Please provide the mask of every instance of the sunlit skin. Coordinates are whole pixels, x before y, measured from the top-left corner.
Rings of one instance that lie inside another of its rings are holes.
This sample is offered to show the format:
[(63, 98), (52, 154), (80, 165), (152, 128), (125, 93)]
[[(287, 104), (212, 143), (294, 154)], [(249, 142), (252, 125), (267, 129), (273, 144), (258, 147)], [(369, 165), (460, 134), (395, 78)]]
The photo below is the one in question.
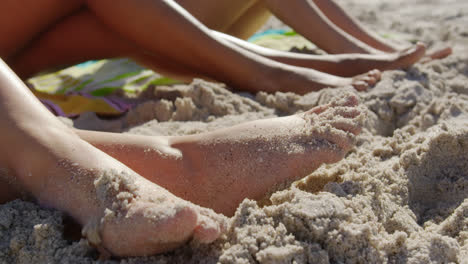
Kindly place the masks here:
[[(305, 176), (321, 164), (339, 161), (352, 146), (352, 138), (359, 133), (361, 113), (355, 97), (350, 95), (338, 103), (319, 107), (297, 115), (251, 122), (217, 131), (190, 136), (170, 137), (148, 137), (74, 130), (65, 126), (41, 105), (16, 74), (23, 79), (37, 72), (90, 59), (129, 57), (160, 72), (186, 80), (201, 76), (227, 83), (235, 88), (250, 91), (289, 91), (302, 94), (326, 87), (350, 85), (361, 91), (380, 80), (380, 70), (408, 67), (424, 56), (425, 46), (420, 44), (404, 49), (387, 46), (347, 16), (341, 17), (342, 10), (331, 1), (308, 1), (304, 0), (284, 1), (214, 1), (102, 0), (98, 1), (70, 0), (3, 1), (0, 13), (0, 80), (0, 144), (8, 152), (0, 152), (0, 203), (27, 196), (33, 198), (40, 204), (66, 212), (84, 226), (84, 235), (103, 251), (120, 256), (150, 255), (171, 250), (191, 239), (208, 244), (220, 235), (225, 227), (225, 217), (219, 213), (230, 216), (244, 198), (259, 199), (277, 185)], [(321, 57), (277, 52), (253, 46), (241, 40), (256, 31), (270, 17), (271, 11), (299, 32), (330, 53), (355, 53), (348, 55), (332, 55)], [(107, 175), (120, 184), (118, 189), (103, 196), (97, 185)], [(280, 142), (297, 148), (267, 148)], [(307, 12), (299, 22), (291, 10)], [(431, 59), (445, 56), (447, 52), (442, 52)], [(257, 159), (250, 158), (255, 151)]]
[[(352, 146), (352, 137), (359, 133), (361, 112), (357, 107), (357, 97), (349, 96), (339, 104), (320, 106), (304, 113), (285, 117), (254, 121), (212, 132), (189, 136), (167, 137), (154, 137), (74, 130), (64, 125), (44, 107), (14, 73), (2, 61), (0, 68), (0, 144), (7, 147), (10, 151), (0, 153), (1, 183), (2, 202), (26, 196), (32, 197), (42, 205), (66, 212), (86, 228), (84, 234), (103, 251), (120, 256), (148, 255), (167, 251), (179, 246), (192, 238), (203, 243), (214, 241), (223, 231), (226, 222), (221, 213), (230, 217), (244, 198), (259, 199), (278, 185), (303, 177), (324, 163), (335, 162), (343, 158)], [(131, 183), (131, 188), (121, 184), (118, 189), (103, 196), (96, 184), (109, 172), (117, 183)], [(114, 209), (122, 200), (121, 190), (125, 195), (125, 206)], [(107, 222), (108, 208), (112, 208), (112, 215), (118, 215)], [(86, 231), (96, 223), (102, 223), (93, 229), (95, 233)]]

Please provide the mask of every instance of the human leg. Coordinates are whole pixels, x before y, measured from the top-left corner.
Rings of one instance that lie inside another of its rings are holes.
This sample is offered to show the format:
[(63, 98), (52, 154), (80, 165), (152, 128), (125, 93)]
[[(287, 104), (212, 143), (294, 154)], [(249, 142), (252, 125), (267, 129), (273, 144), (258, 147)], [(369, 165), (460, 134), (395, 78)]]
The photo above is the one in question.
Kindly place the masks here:
[(381, 38), (375, 34), (371, 32), (361, 25), (358, 21), (353, 18), (338, 5), (335, 1), (331, 0), (312, 0), (314, 3), (323, 13), (330, 21), (347, 33), (359, 40), (376, 49), (386, 52), (394, 52), (402, 49), (402, 47), (398, 47), (390, 45)]
[(248, 9), (225, 31), (225, 33), (238, 38), (243, 39), (247, 39), (255, 33), (260, 30), (272, 15), (266, 6), (263, 1), (258, 1)]
[(1, 182), (20, 187), (21, 191), (34, 197), (40, 204), (58, 209), (72, 215), (84, 228), (84, 233), (91, 242), (117, 255), (146, 255), (166, 251), (180, 245), (192, 237), (203, 242), (209, 242), (217, 238), (222, 228), (222, 218), (207, 209), (201, 208), (174, 196), (166, 190), (146, 180), (121, 163), (82, 140), (70, 129), (64, 125), (42, 106), (30, 91), (0, 59), (0, 144), (3, 150), (8, 149), (8, 153), (4, 151), (0, 152), (0, 168), (6, 168), (9, 173), (0, 173)]
[(176, 0), (176, 2), (185, 9), (198, 20), (211, 29), (218, 31), (225, 32), (243, 16), (252, 6), (257, 4), (258, 0), (250, 0), (228, 1), (206, 0), (195, 1), (187, 0)]
[[(16, 1), (11, 1), (4, 3), (0, 15), (0, 31), (0, 54), (9, 64), (20, 77), (25, 78), (42, 70), (70, 65), (90, 59), (120, 57), (130, 57), (163, 73), (176, 76), (183, 79), (190, 77), (200, 77), (201, 75), (194, 74), (195, 70), (189, 69), (180, 63), (174, 63), (168, 58), (162, 55), (150, 54), (141, 51), (141, 47), (136, 46), (111, 30), (100, 21), (84, 7), (81, 0), (64, 1), (48, 0), (31, 1), (27, 0), (20, 3)], [(220, 30), (227, 28), (253, 4), (255, 0), (233, 1), (227, 1), (223, 2), (208, 0), (194, 2), (190, 1), (178, 0), (182, 4), (200, 20), (214, 28)], [(15, 20), (12, 15), (29, 18), (24, 20)], [(22, 8), (26, 5), (30, 8)]]
[[(290, 7), (296, 2), (282, 1), (269, 4), (280, 5), (270, 10), (277, 10), (278, 16), (282, 18), (293, 27), (307, 36), (321, 36), (319, 42), (324, 34), (329, 34), (333, 42), (340, 42), (342, 47), (339, 53), (349, 53), (356, 52), (355, 45), (368, 50), (364, 53), (369, 53), (369, 47), (388, 53), (399, 53), (401, 55), (384, 56), (385, 60), (395, 60), (395, 56), (405, 57), (405, 59), (397, 59), (406, 63), (411, 60), (407, 59), (408, 50), (415, 49), (416, 46), (405, 48), (390, 44), (364, 27), (347, 13), (337, 4), (332, 0), (300, 0), (299, 4), (304, 6), (307, 14), (302, 16), (292, 16), (287, 9), (299, 10)], [(272, 14), (269, 9), (267, 0), (245, 1), (231, 1), (205, 0), (201, 3), (183, 0), (178, 0), (179, 3), (198, 19), (211, 29), (245, 40), (259, 30)], [(424, 62), (445, 57), (452, 53), (451, 47), (447, 47), (430, 53), (425, 57)], [(314, 27), (308, 25), (317, 23), (328, 25), (328, 30), (317, 32)], [(330, 41), (324, 41), (323, 49), (328, 51)], [(317, 68), (311, 67), (317, 70), (332, 73), (322, 69), (320, 62)], [(325, 61), (330, 60), (325, 57)]]
[(318, 55), (302, 54), (290, 52), (279, 51), (262, 47), (219, 32), (213, 31), (212, 33), (250, 51), (273, 60), (286, 64), (315, 69), (316, 70), (338, 76), (351, 77), (373, 69), (384, 70), (389, 70), (408, 67), (415, 63), (423, 57), (425, 52), (425, 47), (421, 42), (413, 47), (398, 52), (382, 54), (344, 54)]
[[(397, 45), (392, 45), (364, 27), (347, 13), (337, 4), (332, 0), (305, 0), (293, 1), (257, 0), (252, 5), (252, 1), (236, 1), (227, 8), (223, 8), (234, 1), (227, 1), (205, 0), (201, 5), (192, 1), (178, 0), (181, 5), (210, 28), (242, 39), (246, 39), (259, 30), (271, 15), (271, 11), (295, 29), (330, 53), (353, 53), (365, 51), (364, 53), (374, 53), (378, 51), (407, 54), (409, 50), (416, 47), (401, 47)], [(431, 52), (426, 55), (423, 62), (443, 58), (451, 54), (453, 50), (449, 47)], [(304, 15), (298, 15), (290, 10), (299, 10)], [(331, 47), (330, 43), (338, 45), (338, 49)], [(223, 17), (224, 23), (219, 21), (219, 17)], [(205, 12), (199, 12), (206, 7)], [(245, 8), (247, 2), (250, 6)], [(293, 6), (300, 6), (299, 9)], [(242, 15), (238, 16), (240, 11)]]
[[(176, 62), (181, 62), (195, 69), (202, 74), (227, 83), (237, 88), (252, 91), (290, 91), (298, 93), (304, 93), (330, 85), (335, 86), (347, 83), (358, 87), (362, 85), (366, 86), (368, 82), (376, 82), (371, 78), (357, 79), (342, 79), (312, 70), (278, 63), (249, 52), (221, 39), (212, 36), (207, 28), (200, 23), (185, 10), (174, 2), (170, 1), (139, 0), (135, 1), (104, 1), (87, 1), (87, 5), (100, 19), (114, 30), (150, 52), (165, 54)], [(166, 37), (162, 38), (152, 33), (156, 30)], [(134, 14), (138, 14), (138, 19), (134, 19)], [(190, 39), (190, 42), (182, 42), (186, 39)], [(178, 48), (173, 43), (179, 43)]]
[(352, 138), (359, 132), (361, 119), (364, 114), (356, 107), (357, 99), (353, 95), (340, 102), (315, 108), (307, 112), (286, 117), (254, 121), (223, 129), (197, 135), (173, 137), (154, 137), (124, 134), (107, 133), (78, 130), (77, 134), (85, 140), (124, 163), (151, 181), (167, 189), (178, 196), (202, 206), (211, 208), (220, 214), (233, 215), (240, 202), (245, 198), (256, 199), (263, 198), (268, 192), (287, 187), (287, 183), (305, 176), (324, 163), (336, 162), (342, 158), (352, 146)]
[(140, 48), (111, 30), (87, 9), (83, 9), (68, 16), (52, 26), (28, 45), (29, 46), (10, 60), (10, 64), (13, 70), (23, 79), (27, 78), (41, 71), (74, 64), (89, 60), (106, 58), (125, 57), (129, 57), (146, 66), (161, 73), (184, 80), (201, 76), (196, 74), (196, 71), (188, 68), (182, 64), (176, 64), (163, 55), (154, 54), (150, 54), (144, 51)]
[[(232, 5), (228, 8), (222, 8), (218, 3), (231, 2), (233, 1), (221, 1), (205, 0), (201, 6), (191, 1), (178, 0), (184, 7), (202, 21), (210, 28), (242, 39), (246, 39), (261, 28), (261, 27), (271, 15), (270, 10), (299, 32), (323, 48), (331, 53), (356, 53), (356, 45), (366, 50), (365, 54), (377, 50), (385, 52), (394, 53), (399, 52), (404, 53), (415, 47), (404, 48), (396, 45), (392, 45), (364, 27), (356, 20), (349, 15), (337, 4), (332, 0), (312, 0), (284, 1), (266, 0), (256, 1), (247, 9), (239, 9), (239, 3), (250, 1), (235, 1), (237, 5)], [(451, 49), (450, 47), (434, 51), (427, 55), (425, 61), (443, 58), (451, 54)], [(216, 20), (217, 17), (228, 17), (230, 22), (237, 18), (234, 23), (224, 23), (221, 27), (210, 21)], [(212, 12), (192, 12), (197, 6), (201, 10), (207, 5)], [(233, 16), (226, 10), (235, 10), (236, 14), (243, 12), (241, 16)], [(339, 45), (341, 48), (335, 51), (329, 49), (334, 49), (331, 45)], [(299, 16), (295, 10), (298, 10), (304, 14)], [(295, 6), (301, 6), (297, 9)], [(189, 2), (193, 4), (185, 4)]]
[[(406, 48), (395, 44), (391, 44), (374, 33), (368, 30), (348, 14), (333, 0), (312, 0), (315, 4), (324, 14), (328, 19), (341, 29), (350, 35), (374, 48), (386, 52), (395, 52), (405, 50)], [(452, 53), (452, 49), (450, 47), (446, 47), (427, 54), (423, 61), (445, 58)]]
[(258, 31), (271, 16), (271, 14), (262, 1), (258, 0), (245, 0), (233, 1), (223, 0), (225, 1), (213, 0), (193, 1), (187, 0), (177, 0), (175, 1), (210, 29), (228, 34), (242, 39), (246, 39)]
[(296, 31), (322, 49), (332, 54), (341, 53), (362, 53), (366, 54), (373, 53), (381, 52), (370, 46), (349, 34), (333, 23), (315, 4), (312, 0), (293, 0), (289, 1), (275, 0), (263, 0), (271, 12)]
[(247, 38), (257, 31), (262, 25), (270, 17), (272, 12), (290, 26), (323, 49), (330, 53), (368, 53), (375, 52), (372, 47), (361, 42), (346, 32), (341, 30), (339, 26), (334, 25), (311, 0), (296, 0), (290, 1), (272, 0), (217, 1), (211, 0), (195, 1), (181, 0), (176, 1), (198, 19), (211, 29), (229, 34), (242, 38)]
[[(173, 66), (173, 69), (180, 70), (184, 73), (195, 72), (194, 76), (206, 76), (210, 78), (225, 82), (239, 89), (251, 91), (289, 91), (299, 93), (305, 93), (325, 87), (352, 85), (359, 89), (364, 89), (377, 81), (372, 72), (356, 78), (342, 78), (326, 74), (313, 70), (279, 63), (260, 56), (240, 48), (233, 44), (213, 36), (210, 31), (172, 1), (151, 1), (139, 0), (137, 1), (90, 1), (89, 5), (97, 10), (92, 11), (102, 15), (97, 17), (123, 38), (139, 48), (138, 50), (155, 57), (155, 60), (144, 55), (142, 60), (149, 65)], [(38, 49), (34, 48), (34, 42), (30, 46), (33, 54), (48, 54), (40, 51), (51, 51), (59, 45), (44, 41), (48, 45), (43, 45)], [(26, 61), (34, 61), (35, 56), (17, 56)], [(13, 62), (16, 68), (26, 72), (20, 63)], [(168, 59), (170, 63), (158, 63), (158, 58)], [(67, 35), (57, 34), (59, 42)], [(138, 19), (131, 18), (138, 13)], [(184, 42), (188, 38), (191, 42)], [(91, 49), (95, 45), (88, 45)], [(54, 35), (53, 31), (47, 33)], [(152, 33), (158, 30), (158, 34)], [(43, 39), (49, 39), (45, 35)], [(66, 50), (67, 46), (62, 49)]]
[(2, 1), (0, 12), (0, 58), (3, 58), (7, 62), (18, 53), (28, 46), (28, 44), (50, 26), (59, 21), (63, 18), (81, 8), (82, 0), (71, 0), (67, 1), (55, 0), (31, 0), (17, 1), (11, 0), (9, 1)]

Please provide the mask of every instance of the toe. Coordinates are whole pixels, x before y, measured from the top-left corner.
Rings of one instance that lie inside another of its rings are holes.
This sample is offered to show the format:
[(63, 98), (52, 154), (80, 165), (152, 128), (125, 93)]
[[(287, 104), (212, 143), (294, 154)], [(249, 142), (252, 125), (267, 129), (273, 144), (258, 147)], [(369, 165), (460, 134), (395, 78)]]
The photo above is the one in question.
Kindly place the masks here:
[(377, 81), (377, 79), (375, 77), (369, 76), (364, 79), (367, 83), (367, 84), (371, 86), (372, 85), (374, 85)]
[(352, 85), (356, 90), (361, 91), (365, 91), (368, 87), (373, 85), (378, 82), (381, 78), (381, 73), (380, 71), (375, 69), (370, 71), (365, 74), (354, 77)]
[(327, 105), (323, 105), (317, 106), (313, 108), (308, 112), (311, 113), (319, 114), (327, 110), (330, 106), (331, 105), (325, 104)]
[(334, 128), (347, 132), (357, 135), (361, 132), (362, 127), (356, 122), (352, 121), (354, 120), (346, 119), (342, 119), (338, 120), (334, 120), (331, 124)]
[(200, 208), (199, 212), (197, 225), (194, 230), (193, 239), (201, 243), (210, 243), (217, 239), (222, 233), (226, 231), (226, 225), (227, 221), (225, 217), (219, 214), (217, 214), (213, 211), (209, 209), (204, 208)]
[[(329, 149), (337, 155), (340, 156), (338, 160), (341, 159), (344, 154), (350, 150), (354, 142), (354, 138), (351, 134), (346, 132), (342, 130), (339, 130), (333, 127), (328, 132), (316, 134), (314, 138), (318, 138), (330, 144), (327, 148)], [(332, 126), (332, 124), (329, 125)]]
[(353, 87), (358, 91), (366, 91), (369, 86), (365, 81), (357, 80), (359, 81), (354, 81), (352, 84)]
[(369, 76), (373, 77), (376, 81), (379, 81), (381, 78), (381, 71), (377, 69), (373, 69), (375, 70), (371, 70), (369, 73)]
[(361, 113), (362, 112), (354, 107), (342, 107), (334, 109), (334, 116), (340, 116), (345, 118), (349, 118), (351, 119), (356, 117), (360, 115)]
[(217, 239), (220, 235), (222, 231), (220, 225), (212, 220), (205, 216), (200, 216), (200, 218), (197, 226), (194, 230), (193, 239), (201, 243), (210, 243)]
[(185, 243), (191, 236), (196, 226), (197, 218), (196, 212), (187, 206), (171, 206), (159, 207), (152, 203), (143, 203), (135, 203), (126, 215), (121, 217), (114, 217), (105, 221), (102, 232), (102, 236), (103, 246), (112, 253), (117, 256), (138, 256), (151, 255), (171, 250)]

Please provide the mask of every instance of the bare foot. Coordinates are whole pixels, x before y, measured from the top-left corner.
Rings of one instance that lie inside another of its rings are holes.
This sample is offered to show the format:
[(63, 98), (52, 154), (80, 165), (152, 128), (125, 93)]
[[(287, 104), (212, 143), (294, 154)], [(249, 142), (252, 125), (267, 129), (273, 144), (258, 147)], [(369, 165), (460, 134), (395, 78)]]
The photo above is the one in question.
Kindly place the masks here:
[[(8, 116), (0, 119), (0, 145), (10, 149), (7, 156), (5, 151), (0, 153), (0, 167), (8, 168), (16, 186), (21, 186), (23, 192), (30, 194), (42, 205), (58, 209), (69, 214), (84, 226), (83, 234), (93, 244), (102, 250), (118, 256), (128, 256), (149, 255), (166, 251), (179, 246), (192, 238), (202, 243), (209, 243), (216, 239), (223, 230), (225, 218), (211, 210), (202, 208), (176, 197), (161, 187), (143, 178), (116, 160), (81, 139), (73, 132), (52, 117), (46, 126), (39, 128), (34, 125), (37, 119), (27, 120), (31, 116), (11, 115), (16, 120), (12, 123)], [(45, 118), (38, 117), (40, 122)]]
[(355, 89), (359, 91), (363, 91), (367, 90), (368, 87), (373, 85), (377, 83), (380, 80), (381, 76), (381, 72), (375, 69), (370, 71), (365, 74), (362, 74), (352, 78), (352, 84), (351, 84)]
[(231, 216), (243, 198), (260, 199), (273, 190), (286, 187), (289, 183), (310, 173), (324, 163), (332, 163), (342, 159), (352, 146), (354, 136), (360, 132), (360, 124), (359, 119), (363, 118), (362, 112), (357, 108), (357, 98), (352, 95), (330, 105), (318, 107), (304, 113), (285, 117), (255, 121), (209, 133), (185, 137), (177, 137), (170, 140), (172, 147), (181, 151), (183, 155), (185, 172), (191, 180), (190, 190), (184, 189), (184, 193), (191, 192), (189, 200), (206, 207)]
[(185, 199), (227, 215), (232, 215), (243, 198), (259, 199), (271, 191), (286, 187), (291, 181), (305, 176), (324, 163), (335, 162), (343, 158), (352, 146), (354, 136), (360, 132), (360, 122), (363, 118), (363, 114), (357, 106), (357, 97), (349, 95), (328, 105), (318, 107), (303, 113), (285, 117), (261, 120), (246, 123), (212, 132), (197, 135), (174, 137), (154, 137), (131, 135), (124, 135), (85, 131), (78, 131), (80, 136), (123, 162), (148, 179), (166, 188), (176, 195)]
[(217, 32), (212, 33), (231, 42), (244, 49), (275, 61), (290, 65), (312, 69), (332, 75), (347, 77), (351, 77), (365, 73), (374, 69), (385, 70), (392, 69), (405, 68), (410, 66), (422, 58), (425, 52), (425, 44), (419, 43), (401, 51), (394, 51), (390, 53), (384, 53), (380, 52), (373, 54), (355, 53), (323, 55), (299, 54), (298, 53), (275, 50), (259, 46), (233, 37), (228, 35)]
[(84, 225), (83, 233), (89, 241), (101, 248), (108, 250), (115, 255), (123, 256), (150, 255), (167, 251), (180, 246), (191, 238), (203, 243), (209, 243), (217, 239), (223, 230), (226, 219), (222, 216), (215, 214), (212, 210), (200, 207), (176, 197), (164, 189), (140, 177), (122, 172), (113, 170), (102, 173), (94, 182), (99, 202), (104, 208), (104, 215), (96, 215)]
[(384, 70), (391, 69), (406, 68), (412, 65), (417, 62), (425, 55), (426, 49), (426, 45), (419, 41), (416, 45), (410, 47), (394, 53), (389, 53), (390, 57), (391, 63), (383, 68)]
[(426, 55), (421, 61), (421, 63), (425, 63), (429, 62), (433, 60), (443, 59), (452, 54), (452, 52), (453, 52), (451, 47), (446, 47), (439, 50), (434, 51)]
[(352, 85), (357, 91), (362, 91), (378, 82), (381, 74), (379, 70), (374, 69), (351, 78), (336, 76), (310, 69), (287, 65), (286, 71), (273, 72), (269, 75), (264, 75), (268, 77), (261, 81), (257, 81), (251, 84), (256, 86), (256, 90), (271, 92), (281, 91), (284, 92), (292, 92), (300, 94), (305, 94), (314, 91), (329, 87), (331, 88)]
[(375, 54), (350, 54), (328, 55), (323, 55), (319, 56), (315, 55), (300, 54), (288, 55), (290, 57), (277, 57), (276, 59), (282, 62), (315, 69), (320, 71), (339, 76), (351, 77), (376, 69), (383, 71), (403, 68), (407, 68), (420, 60), (424, 56), (426, 48), (423, 43), (419, 43), (404, 50), (391, 53)]

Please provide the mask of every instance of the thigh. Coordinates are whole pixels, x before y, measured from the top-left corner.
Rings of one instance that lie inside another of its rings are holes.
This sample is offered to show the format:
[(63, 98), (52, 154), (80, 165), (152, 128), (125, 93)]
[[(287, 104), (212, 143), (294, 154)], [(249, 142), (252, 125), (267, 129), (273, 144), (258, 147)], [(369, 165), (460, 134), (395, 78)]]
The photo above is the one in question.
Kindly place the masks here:
[(70, 15), (56, 23), (38, 37), (31, 41), (27, 48), (24, 49), (11, 59), (9, 65), (15, 72), (19, 76), (24, 79), (29, 77), (41, 71), (49, 70), (74, 64), (88, 60), (119, 57), (129, 57), (138, 62), (154, 70), (182, 80), (190, 80), (194, 77), (201, 77), (196, 71), (161, 54), (150, 53), (113, 31), (104, 24), (89, 10), (84, 9)]
[(11, 68), (22, 78), (26, 78), (38, 72), (62, 67), (82, 62), (87, 60), (120, 57), (132, 57), (133, 53), (143, 52), (142, 50), (111, 30), (96, 17), (93, 13), (86, 9), (82, 9), (72, 14), (71, 14), (57, 22), (28, 43), (27, 47), (16, 53), (8, 62)]
[(263, 1), (259, 1), (253, 5), (240, 16), (224, 33), (243, 39), (247, 39), (253, 35), (256, 32), (262, 28), (262, 27), (268, 20), (272, 15)]
[(6, 60), (13, 56), (19, 51), (29, 44), (30, 41), (35, 38), (60, 19), (77, 10), (82, 7), (82, 0), (2, 0), (0, 4), (0, 56)]
[(196, 1), (192, 0), (177, 0), (175, 1), (204, 24), (211, 29), (224, 32), (231, 26), (252, 6), (260, 0), (200, 0)]

